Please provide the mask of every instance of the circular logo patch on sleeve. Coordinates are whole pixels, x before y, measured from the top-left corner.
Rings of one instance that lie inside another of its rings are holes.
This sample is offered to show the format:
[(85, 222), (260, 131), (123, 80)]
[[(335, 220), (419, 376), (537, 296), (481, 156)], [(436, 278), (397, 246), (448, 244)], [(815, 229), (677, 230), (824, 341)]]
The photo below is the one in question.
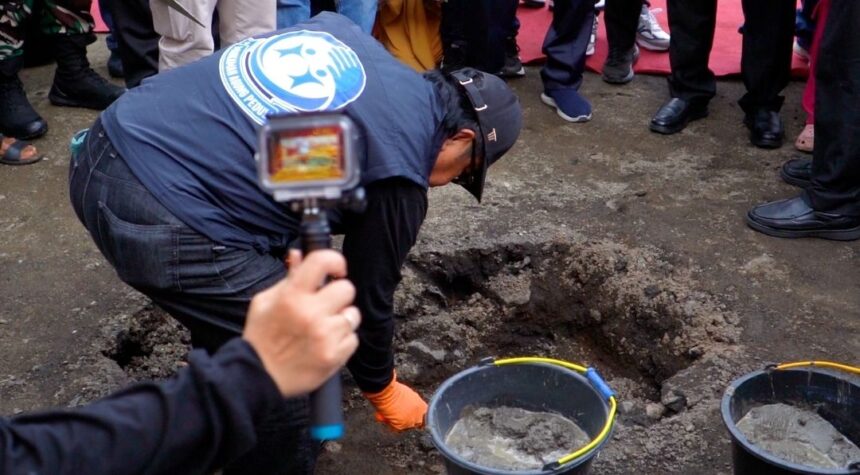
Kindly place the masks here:
[(316, 31), (298, 30), (260, 39), (248, 39), (228, 47), (220, 59), (219, 70), (222, 83), (230, 96), (243, 112), (258, 124), (263, 124), (268, 114), (290, 112), (307, 112), (339, 109), (356, 100), (364, 90), (366, 82), (366, 73), (358, 56), (352, 49), (330, 34)]

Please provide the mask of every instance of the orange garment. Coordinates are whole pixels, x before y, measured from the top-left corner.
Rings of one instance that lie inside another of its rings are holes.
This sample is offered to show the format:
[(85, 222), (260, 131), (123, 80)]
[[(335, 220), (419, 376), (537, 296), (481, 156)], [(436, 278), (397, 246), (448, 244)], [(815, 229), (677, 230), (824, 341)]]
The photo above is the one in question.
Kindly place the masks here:
[(438, 2), (431, 0), (387, 0), (381, 3), (374, 31), (374, 35), (393, 56), (420, 72), (436, 68), (442, 58), (442, 46), (440, 34), (441, 9)]

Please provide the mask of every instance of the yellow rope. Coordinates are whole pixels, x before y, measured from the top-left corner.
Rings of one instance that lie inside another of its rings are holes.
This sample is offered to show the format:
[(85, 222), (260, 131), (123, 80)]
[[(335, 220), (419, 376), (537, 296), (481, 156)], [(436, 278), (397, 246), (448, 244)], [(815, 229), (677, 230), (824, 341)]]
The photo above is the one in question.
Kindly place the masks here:
[(815, 366), (836, 369), (860, 375), (860, 367), (856, 367), (834, 362), (824, 361), (801, 361), (803, 362), (782, 363), (776, 366), (776, 369), (781, 370), (803, 367), (810, 366)]
[[(587, 453), (596, 447), (608, 437), (615, 419), (617, 408), (617, 403), (614, 396), (609, 396), (609, 402), (610, 408), (606, 422), (599, 434), (590, 442), (586, 445), (575, 451), (561, 458), (556, 462), (560, 465), (565, 464)], [(587, 368), (576, 364), (561, 360), (549, 358), (537, 357), (517, 357), (497, 360), (493, 363), (498, 366), (513, 364), (528, 363), (546, 363), (561, 366), (582, 373), (586, 373)]]

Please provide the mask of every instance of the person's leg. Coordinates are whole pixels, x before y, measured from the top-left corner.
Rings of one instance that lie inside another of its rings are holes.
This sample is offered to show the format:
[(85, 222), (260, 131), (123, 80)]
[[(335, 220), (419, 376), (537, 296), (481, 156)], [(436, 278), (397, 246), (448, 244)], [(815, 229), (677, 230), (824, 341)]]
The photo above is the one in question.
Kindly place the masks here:
[(604, 15), (607, 38), (610, 50), (616, 49), (620, 51), (627, 51), (631, 49), (635, 42), (638, 23), (642, 4), (642, 0), (607, 0), (604, 10)]
[[(820, 47), (816, 72), (816, 136), (809, 183), (804, 184), (800, 179), (797, 184), (807, 186), (803, 193), (793, 198), (762, 204), (751, 209), (746, 216), (748, 225), (758, 231), (772, 236), (793, 238), (813, 237), (837, 240), (860, 240), (860, 35), (855, 34), (860, 28), (860, 3), (853, 0), (832, 0), (827, 22), (817, 26), (825, 29)], [(783, 167), (783, 172), (792, 165), (793, 159)]]
[(105, 0), (116, 27), (114, 34), (117, 38), (119, 53), (122, 60), (126, 86), (130, 88), (136, 87), (144, 79), (158, 73), (158, 45), (160, 37), (153, 27), (153, 19), (148, 0)]
[(605, 7), (605, 18), (609, 50), (607, 58), (603, 67), (602, 80), (612, 84), (623, 84), (631, 81), (634, 76), (633, 65), (638, 58), (638, 48), (635, 43), (642, 4), (641, 0), (607, 0)]
[(217, 5), (220, 22), (221, 49), (252, 36), (273, 31), (276, 26), (276, 0), (219, 0)]
[(709, 58), (713, 42), (716, 20), (717, 0), (668, 0), (667, 4), (670, 28), (672, 32), (669, 49), (671, 72), (668, 80), (671, 98), (665, 102), (652, 118), (649, 127), (652, 132), (664, 134), (674, 134), (684, 129), (690, 121), (706, 117), (708, 113), (707, 105), (716, 92), (716, 83), (714, 75), (708, 66)]
[(0, 3), (0, 134), (21, 139), (30, 139), (39, 137), (47, 133), (47, 122), (37, 113), (28, 100), (18, 74), (23, 62), (24, 23), (32, 12), (33, 0), (13, 0)]
[(713, 43), (716, 20), (717, 0), (668, 0), (667, 5), (671, 37), (669, 50), (671, 69), (669, 84), (671, 96), (698, 105), (705, 106), (716, 93), (716, 85), (715, 76), (708, 66), (709, 58)]
[(594, 16), (594, 0), (571, 0), (556, 4), (553, 11), (553, 20), (544, 40), (542, 49), (547, 58), (541, 73), (544, 90), (541, 98), (544, 103), (556, 108), (557, 112), (563, 119), (573, 122), (579, 122), (591, 120), (591, 104), (577, 93), (582, 82), (585, 60), (585, 53), (588, 43)]
[(747, 91), (740, 103), (746, 113), (752, 113), (761, 108), (779, 112), (784, 99), (780, 94), (790, 80), (792, 40), (794, 31), (795, 2), (788, 0), (743, 0), (745, 20), (743, 37), (742, 74)]
[(165, 71), (194, 61), (209, 55), (214, 51), (214, 41), (211, 28), (214, 12), (217, 0), (199, 0), (183, 3), (187, 10), (206, 27), (202, 27), (169, 6), (162, 0), (150, 0), (154, 30), (160, 35), (159, 45), (159, 71)]
[[(463, 67), (472, 67), (493, 74), (498, 73), (504, 67), (505, 51), (502, 43), (496, 44), (491, 43), (491, 35), (499, 35), (495, 21), (496, 0), (450, 0), (442, 4), (442, 24), (440, 30), (443, 46), (443, 67), (447, 70), (457, 69)], [(510, 24), (505, 24), (500, 26), (506, 33), (510, 28)]]
[(108, 4), (109, 0), (98, 0), (99, 10), (101, 17), (108, 29), (108, 33), (105, 37), (105, 42), (110, 54), (107, 63), (107, 68), (110, 76), (116, 78), (121, 78), (124, 76), (122, 68), (122, 61), (119, 53), (119, 49), (115, 23), (113, 21)]
[(748, 92), (738, 101), (745, 114), (744, 122), (750, 130), (750, 140), (754, 145), (764, 148), (777, 148), (782, 145), (784, 137), (784, 128), (779, 114), (784, 98), (780, 94), (790, 79), (792, 43), (794, 32), (795, 2), (788, 0), (742, 0), (745, 17), (743, 32), (742, 76)]
[(124, 93), (125, 89), (111, 83), (96, 73), (90, 66), (87, 56), (87, 46), (96, 40), (93, 30), (93, 20), (90, 12), (91, 0), (45, 0), (45, 9), (41, 20), (43, 31), (51, 37), (57, 65), (53, 82), (48, 98), (53, 105), (79, 107), (103, 110)]
[(807, 115), (806, 120), (806, 125), (795, 141), (795, 146), (798, 150), (811, 153), (814, 147), (815, 99), (815, 91), (816, 87), (815, 74), (816, 66), (821, 40), (829, 11), (830, 4), (830, 0), (823, 0), (816, 2), (817, 6), (814, 17), (816, 21), (821, 27), (815, 30), (809, 50), (809, 74), (802, 98), (802, 106)]
[(544, 88), (550, 90), (571, 88), (578, 89), (581, 85), (585, 62), (585, 49), (587, 45), (594, 13), (593, 2), (589, 0), (574, 0), (559, 3), (554, 7), (552, 23), (545, 37), (542, 49), (547, 58), (545, 65), (541, 71)]
[(310, 18), (310, 0), (277, 0), (277, 17), (276, 21), (278, 29), (288, 28), (293, 26)]
[(519, 48), (517, 42), (517, 37), (520, 25), (516, 15), (517, 8), (519, 4), (518, 0), (497, 1), (490, 23), (490, 44), (493, 49), (501, 49), (503, 53), (503, 62), (501, 68), (496, 72), (499, 76), (509, 78), (523, 77), (526, 73), (519, 56)]
[(375, 23), (378, 4), (378, 0), (338, 0), (336, 8), (337, 12), (349, 18), (358, 25), (366, 33), (371, 34)]
[[(442, 42), (443, 52), (442, 68), (446, 70), (453, 70), (472, 65), (469, 56), (469, 41), (466, 22), (471, 12), (468, 0), (449, 0), (441, 4), (441, 13), (440, 36)], [(480, 29), (480, 25), (474, 25), (474, 29)]]
[(860, 34), (860, 4), (854, 0), (832, 0), (827, 22), (819, 24), (824, 30), (818, 55), (818, 65), (816, 69), (816, 133), (812, 167), (811, 186), (806, 190), (811, 205), (816, 211), (860, 217)]
[[(251, 298), (258, 292), (271, 286), (285, 276), (284, 263), (278, 256), (258, 253), (254, 250), (220, 246), (188, 227), (165, 208), (142, 186), (115, 150), (98, 121), (91, 128), (83, 148), (71, 159), (69, 185), (70, 196), (75, 213), (90, 233), (99, 249), (123, 281), (142, 292), (190, 329), (193, 346), (214, 351), (228, 340), (240, 334)], [(307, 398), (285, 400), (283, 410), (264, 421), (258, 430), (258, 445), (227, 468), (224, 473), (311, 473), (316, 457), (308, 432)]]

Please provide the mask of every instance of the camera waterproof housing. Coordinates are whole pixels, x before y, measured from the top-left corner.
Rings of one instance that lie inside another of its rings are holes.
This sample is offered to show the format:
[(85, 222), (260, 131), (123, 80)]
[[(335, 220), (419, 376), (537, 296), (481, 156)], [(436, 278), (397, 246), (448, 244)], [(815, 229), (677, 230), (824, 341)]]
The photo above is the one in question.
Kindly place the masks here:
[(345, 114), (331, 113), (314, 113), (310, 114), (287, 114), (270, 116), (260, 131), (257, 157), (260, 187), (272, 194), (276, 201), (327, 200), (336, 200), (359, 184), (359, 167), (357, 161), (357, 125)]

